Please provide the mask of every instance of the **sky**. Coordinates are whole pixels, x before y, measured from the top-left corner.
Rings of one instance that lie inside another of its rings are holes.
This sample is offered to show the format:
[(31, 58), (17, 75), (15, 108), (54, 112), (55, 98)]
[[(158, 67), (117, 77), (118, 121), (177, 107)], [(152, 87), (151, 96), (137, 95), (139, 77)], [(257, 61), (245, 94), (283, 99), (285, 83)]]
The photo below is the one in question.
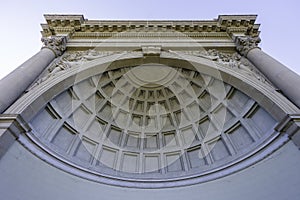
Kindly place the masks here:
[(29, 0), (27, 1), (7, 0), (0, 3), (0, 42), (1, 46), (0, 51), (1, 58), (0, 67), (0, 79), (9, 73), (39, 51), (42, 45), (40, 32), (41, 30), (40, 24), (45, 23), (44, 14), (83, 14), (86, 19), (119, 19), (117, 20), (143, 19), (196, 20), (212, 20), (222, 14), (258, 14), (257, 23), (261, 24), (260, 28), (262, 41), (259, 46), (267, 53), (300, 75), (300, 66), (298, 62), (300, 42), (300, 0), (278, 0), (274, 1), (268, 0), (253, 0), (249, 1), (233, 0), (137, 0), (50, 0)]

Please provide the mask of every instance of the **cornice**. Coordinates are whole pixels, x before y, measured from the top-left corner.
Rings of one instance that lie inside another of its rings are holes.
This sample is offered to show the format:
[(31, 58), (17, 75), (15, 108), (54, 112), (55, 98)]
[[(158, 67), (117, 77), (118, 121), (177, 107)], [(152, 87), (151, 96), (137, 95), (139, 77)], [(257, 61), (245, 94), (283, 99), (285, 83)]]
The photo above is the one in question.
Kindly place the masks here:
[(72, 36), (73, 39), (96, 38), (105, 38), (109, 37), (120, 38), (132, 38), (136, 37), (145, 38), (153, 38), (157, 37), (164, 38), (175, 38), (179, 37), (182, 38), (186, 37), (199, 38), (228, 38), (228, 34), (225, 32), (185, 32), (184, 34), (177, 32), (160, 32), (150, 31), (146, 32), (140, 31), (142, 32), (123, 32), (119, 33), (113, 32), (75, 32)]
[[(230, 38), (234, 34), (245, 35), (249, 35), (256, 38), (259, 34), (259, 24), (255, 24), (256, 15), (220, 15), (217, 19), (207, 20), (91, 20), (85, 19), (83, 15), (44, 15), (47, 23), (42, 25), (42, 33), (43, 37), (65, 34), (74, 34), (74, 36), (83, 35), (91, 35), (88, 37), (96, 37), (92, 35), (97, 35), (98, 38), (117, 33), (126, 32), (158, 32), (162, 33), (167, 32), (178, 32), (186, 34), (190, 37), (216, 37), (217, 34), (222, 33), (220, 34), (226, 33)], [(164, 37), (168, 37), (167, 33)]]

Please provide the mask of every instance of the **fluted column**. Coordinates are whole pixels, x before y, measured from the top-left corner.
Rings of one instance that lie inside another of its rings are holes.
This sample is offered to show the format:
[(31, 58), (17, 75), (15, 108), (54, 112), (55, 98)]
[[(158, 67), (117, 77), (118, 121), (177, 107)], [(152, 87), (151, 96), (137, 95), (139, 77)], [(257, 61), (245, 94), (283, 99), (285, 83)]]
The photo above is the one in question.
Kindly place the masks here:
[(279, 89), (280, 89), (283, 94), (288, 98), (296, 105), (300, 108), (300, 76), (276, 60), (261, 50), (257, 45), (261, 40), (257, 37), (244, 36), (240, 36), (236, 38), (236, 47), (240, 54), (246, 57)]
[(11, 104), (17, 100), (30, 85), (42, 72), (53, 60), (56, 57), (62, 55), (66, 48), (66, 37), (53, 36), (48, 38), (42, 38), (42, 41), (44, 44), (41, 50), (1, 80), (0, 81), (0, 113), (3, 113)]

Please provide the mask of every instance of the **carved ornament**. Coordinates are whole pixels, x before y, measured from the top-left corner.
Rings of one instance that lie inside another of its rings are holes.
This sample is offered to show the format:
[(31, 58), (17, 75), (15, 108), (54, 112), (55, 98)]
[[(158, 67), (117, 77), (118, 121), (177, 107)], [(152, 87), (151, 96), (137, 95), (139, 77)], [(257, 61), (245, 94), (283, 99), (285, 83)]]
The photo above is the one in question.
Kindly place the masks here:
[(235, 41), (236, 45), (236, 48), (238, 52), (242, 55), (246, 57), (249, 51), (255, 48), (259, 48), (258, 45), (260, 43), (261, 39), (259, 37), (243, 36), (238, 36)]
[(41, 39), (43, 43), (43, 45), (42, 50), (43, 48), (47, 48), (51, 50), (52, 50), (56, 57), (61, 56), (66, 49), (66, 44), (67, 40), (65, 36), (53, 36), (49, 37), (44, 37)]
[[(79, 67), (83, 64), (90, 61), (103, 57), (118, 53), (124, 53), (124, 50), (123, 52), (111, 51), (98, 51), (91, 49), (90, 50), (84, 51), (67, 52), (62, 55), (61, 57), (56, 59), (45, 71), (32, 86), (31, 86), (25, 91), (27, 92), (29, 91), (38, 85), (52, 77), (74, 67)], [(46, 48), (48, 47), (43, 47)]]
[(146, 56), (151, 56), (160, 55), (161, 53), (161, 47), (159, 46), (143, 46), (142, 49), (143, 55)]
[(262, 74), (249, 62), (247, 58), (244, 57), (237, 53), (229, 54), (231, 53), (224, 53), (219, 51), (215, 49), (209, 49), (208, 51), (202, 50), (204, 51), (189, 51), (183, 52), (183, 53), (208, 59), (223, 66), (231, 68), (244, 74), (246, 74), (262, 82), (271, 86), (270, 82), (265, 78), (263, 74)]
[[(27, 90), (28, 91), (46, 80), (71, 68), (75, 67), (79, 67), (85, 63), (96, 59), (114, 54), (120, 53), (124, 53), (124, 51), (104, 51), (89, 50), (85, 51), (66, 52), (63, 56), (59, 58), (50, 65), (47, 69), (45, 73), (36, 81), (34, 85)], [(266, 84), (271, 85), (265, 77), (244, 57), (237, 53), (229, 54), (231, 53), (225, 53), (218, 51), (214, 49), (211, 49), (207, 51), (182, 51), (180, 52), (189, 55), (191, 55), (208, 59), (212, 61), (225, 67), (228, 67), (247, 75), (251, 76), (260, 81)], [(141, 51), (146, 51), (152, 55), (159, 52), (160, 48), (153, 48), (147, 49), (147, 48)], [(177, 53), (170, 50), (169, 52)]]

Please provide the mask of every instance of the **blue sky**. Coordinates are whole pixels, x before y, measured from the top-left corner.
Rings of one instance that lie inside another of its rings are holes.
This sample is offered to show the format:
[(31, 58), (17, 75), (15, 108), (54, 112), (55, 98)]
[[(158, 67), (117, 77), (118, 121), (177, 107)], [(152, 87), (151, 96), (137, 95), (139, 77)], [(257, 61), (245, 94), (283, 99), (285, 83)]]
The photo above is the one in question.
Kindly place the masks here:
[(274, 1), (253, 0), (249, 1), (233, 0), (160, 0), (104, 0), (93, 1), (91, 0), (50, 0), (41, 1), (37, 0), (21, 1), (11, 0), (0, 3), (0, 23), (1, 21), (0, 42), (1, 46), (0, 51), (1, 58), (0, 67), (0, 79), (33, 55), (38, 52), (42, 45), (40, 32), (41, 30), (40, 24), (45, 22), (42, 14), (82, 14), (89, 19), (196, 19), (211, 19), (216, 18), (221, 14), (258, 14), (257, 23), (261, 23), (261, 40), (260, 47), (266, 52), (293, 70), (300, 74), (300, 66), (298, 62), (300, 42), (299, 34), (300, 30), (300, 1), (296, 0)]

